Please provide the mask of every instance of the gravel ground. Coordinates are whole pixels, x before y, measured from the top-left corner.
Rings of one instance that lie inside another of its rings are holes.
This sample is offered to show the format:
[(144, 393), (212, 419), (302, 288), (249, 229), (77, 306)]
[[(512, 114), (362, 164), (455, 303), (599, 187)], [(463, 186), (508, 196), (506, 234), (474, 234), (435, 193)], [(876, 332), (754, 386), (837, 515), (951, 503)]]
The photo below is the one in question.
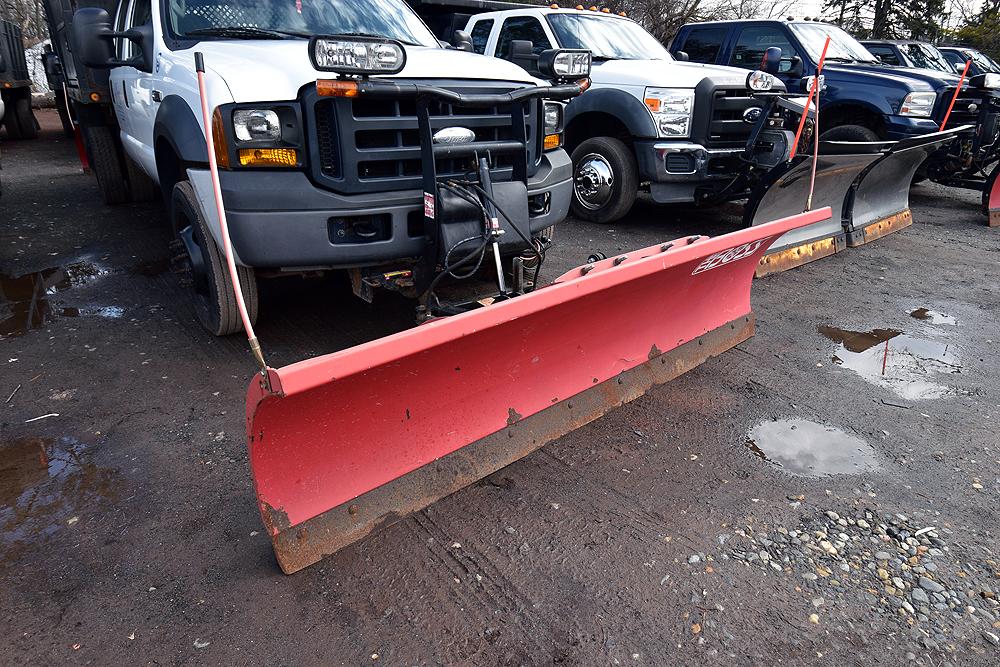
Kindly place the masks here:
[[(1000, 449), (995, 422), (1000, 420), (1000, 232), (985, 227), (974, 195), (922, 184), (911, 191), (915, 226), (876, 242), (754, 284), (758, 334), (738, 347), (476, 484), (292, 577), (279, 573), (253, 501), (243, 435), (243, 391), (254, 369), (241, 339), (213, 340), (201, 332), (170, 268), (165, 216), (158, 205), (104, 207), (50, 111), (38, 113), (44, 131), (39, 142), (3, 143), (4, 192), (0, 202), (0, 630), (8, 639), (0, 664), (523, 665), (702, 665), (707, 664), (1000, 665), (1000, 519)], [(409, 325), (412, 305), (390, 297), (369, 306), (352, 299), (342, 280), (284, 280), (265, 284), (259, 334), (274, 365), (360, 343)], [(629, 218), (608, 228), (570, 220), (561, 226), (545, 272), (551, 278), (596, 250), (611, 253), (693, 233), (720, 233), (737, 227), (737, 206), (711, 210), (663, 208), (641, 202)]]

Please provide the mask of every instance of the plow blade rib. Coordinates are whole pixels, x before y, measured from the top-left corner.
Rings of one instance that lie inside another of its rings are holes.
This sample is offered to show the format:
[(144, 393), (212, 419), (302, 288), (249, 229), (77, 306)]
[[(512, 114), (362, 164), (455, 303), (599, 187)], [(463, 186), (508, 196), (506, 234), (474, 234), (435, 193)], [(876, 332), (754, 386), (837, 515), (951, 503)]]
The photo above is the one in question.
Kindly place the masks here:
[(944, 143), (953, 139), (958, 130), (948, 130), (897, 142), (889, 146), (880, 157), (860, 174), (849, 195), (843, 216), (843, 222), (849, 248), (859, 246), (909, 226), (912, 222), (909, 206), (909, 189), (915, 173), (928, 156)]
[[(843, 250), (846, 246), (842, 218), (846, 199), (856, 177), (879, 157), (878, 151), (868, 154), (825, 154), (830, 142), (822, 142), (816, 173), (815, 189), (812, 200), (814, 207), (829, 206), (833, 213), (832, 218), (793, 230), (777, 240), (765, 256), (757, 270), (757, 275), (761, 276), (790, 269)], [(809, 192), (812, 157), (801, 155), (790, 162), (774, 168), (765, 176), (748, 201), (744, 216), (744, 223), (750, 226), (799, 213), (805, 208)], [(874, 150), (881, 144), (872, 144)]]
[(282, 570), (291, 573), (523, 457), (534, 450), (744, 340), (754, 332), (749, 292), (755, 267), (770, 243), (791, 230), (831, 218), (827, 208), (713, 238), (694, 237), (629, 253), (570, 271), (548, 286), (524, 295), (334, 353), (273, 370), (251, 382), (247, 397), (248, 444), (258, 503)]

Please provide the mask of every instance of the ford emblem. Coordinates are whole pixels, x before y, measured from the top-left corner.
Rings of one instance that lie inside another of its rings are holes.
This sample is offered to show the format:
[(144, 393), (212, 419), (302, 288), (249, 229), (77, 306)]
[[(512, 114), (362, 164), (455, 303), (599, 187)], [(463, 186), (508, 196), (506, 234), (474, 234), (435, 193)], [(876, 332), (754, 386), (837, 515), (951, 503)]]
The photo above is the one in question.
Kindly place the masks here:
[(460, 127), (447, 127), (439, 130), (433, 134), (433, 142), (437, 144), (452, 145), (461, 145), (474, 142), (476, 137), (474, 132), (468, 128)]
[(763, 111), (761, 107), (750, 107), (745, 109), (742, 115), (744, 122), (751, 124), (756, 123), (760, 118)]

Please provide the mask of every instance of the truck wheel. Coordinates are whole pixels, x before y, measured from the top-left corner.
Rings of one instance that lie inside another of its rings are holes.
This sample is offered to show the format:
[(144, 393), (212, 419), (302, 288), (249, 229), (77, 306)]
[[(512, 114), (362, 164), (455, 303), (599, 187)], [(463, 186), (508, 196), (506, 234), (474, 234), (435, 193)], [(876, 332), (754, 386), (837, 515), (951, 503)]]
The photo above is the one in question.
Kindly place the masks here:
[[(223, 336), (240, 332), (243, 327), (227, 265), (223, 254), (212, 236), (192, 186), (185, 180), (175, 184), (172, 194), (170, 212), (173, 228), (179, 230), (179, 234), (186, 248), (192, 277), (191, 284), (193, 303), (198, 320), (212, 335)], [(259, 300), (256, 279), (253, 269), (237, 265), (237, 271), (251, 323), (255, 323), (259, 307)]]
[(20, 129), (20, 139), (35, 139), (38, 135), (38, 126), (31, 109), (30, 92), (28, 95), (17, 98), (14, 102), (14, 107), (13, 111)]
[(153, 201), (158, 198), (158, 188), (155, 183), (129, 156), (125, 155), (124, 162), (128, 183), (128, 187), (131, 201), (136, 202), (148, 202)]
[(15, 100), (9, 97), (4, 98), (6, 110), (3, 120), (3, 124), (6, 129), (8, 140), (18, 140), (22, 138), (21, 132), (17, 116), (13, 109)]
[(84, 127), (84, 134), (85, 144), (88, 151), (90, 164), (96, 176), (105, 203), (111, 205), (123, 203), (128, 201), (128, 190), (124, 175), (117, 144), (110, 128), (105, 126)]
[(820, 135), (821, 141), (838, 141), (861, 142), (876, 142), (880, 140), (877, 134), (872, 130), (866, 127), (858, 125), (844, 125), (827, 130)]
[(596, 137), (583, 142), (571, 153), (574, 167), (574, 195), (570, 205), (575, 216), (587, 221), (605, 224), (618, 220), (629, 212), (637, 198), (638, 172), (634, 157), (628, 147), (620, 140), (609, 137)]

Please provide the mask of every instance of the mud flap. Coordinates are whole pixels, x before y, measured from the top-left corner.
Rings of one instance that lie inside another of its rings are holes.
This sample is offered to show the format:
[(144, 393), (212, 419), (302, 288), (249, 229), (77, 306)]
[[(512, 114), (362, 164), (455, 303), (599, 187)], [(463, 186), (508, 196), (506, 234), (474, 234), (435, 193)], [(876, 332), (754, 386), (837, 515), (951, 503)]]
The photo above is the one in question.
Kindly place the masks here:
[(574, 269), (542, 289), (328, 355), (269, 370), (250, 384), (247, 396), (248, 449), (258, 502), (280, 566), (287, 573), (294, 572), (386, 525), (492, 473), (561, 436), (638, 397), (654, 385), (666, 382), (753, 335), (750, 289), (755, 267), (771, 243), (791, 230), (831, 219), (829, 207), (713, 238), (695, 237), (650, 247)]
[(991, 227), (1000, 227), (1000, 162), (998, 162), (991, 171), (987, 179), (985, 186), (986, 189), (983, 197), (988, 218), (987, 224)]
[(848, 247), (856, 247), (909, 226), (913, 222), (909, 206), (909, 193), (910, 185), (917, 170), (936, 149), (956, 136), (958, 129), (903, 140), (892, 144), (882, 151), (882, 156), (860, 173), (849, 193), (843, 214), (843, 222)]
[[(881, 144), (860, 144), (872, 152), (859, 154), (841, 153), (835, 142), (821, 142), (816, 172), (815, 189), (812, 200), (814, 207), (830, 207), (833, 213), (832, 217), (790, 231), (777, 240), (762, 259), (757, 271), (758, 276), (784, 271), (838, 252), (846, 248), (846, 238), (842, 221), (846, 199), (854, 181), (861, 172), (879, 158)], [(755, 189), (747, 204), (744, 215), (744, 225), (751, 226), (793, 215), (804, 210), (809, 192), (812, 160), (811, 155), (799, 155), (791, 161), (783, 163), (769, 171)]]

